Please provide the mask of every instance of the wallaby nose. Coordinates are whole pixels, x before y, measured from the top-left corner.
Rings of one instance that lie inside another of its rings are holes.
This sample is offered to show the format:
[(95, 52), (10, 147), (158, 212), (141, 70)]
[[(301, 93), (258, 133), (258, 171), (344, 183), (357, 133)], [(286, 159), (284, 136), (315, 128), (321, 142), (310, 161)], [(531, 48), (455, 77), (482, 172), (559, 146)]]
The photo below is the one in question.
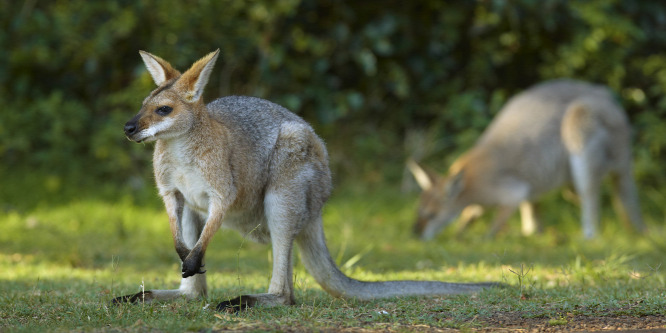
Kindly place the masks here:
[(137, 130), (136, 122), (130, 121), (125, 124), (124, 129), (125, 134), (128, 136), (135, 134)]

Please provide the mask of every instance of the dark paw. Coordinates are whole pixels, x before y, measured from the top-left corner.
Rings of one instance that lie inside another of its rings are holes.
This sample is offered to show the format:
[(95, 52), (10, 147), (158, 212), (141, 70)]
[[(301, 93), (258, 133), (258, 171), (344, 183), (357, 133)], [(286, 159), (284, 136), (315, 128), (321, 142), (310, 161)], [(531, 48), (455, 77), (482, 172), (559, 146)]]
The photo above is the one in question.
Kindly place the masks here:
[(190, 277), (196, 274), (202, 274), (207, 271), (201, 269), (206, 265), (202, 264), (201, 256), (194, 255), (190, 255), (183, 261), (182, 266), (182, 277), (185, 278)]
[(249, 309), (253, 305), (250, 297), (246, 296), (242, 296), (226, 301), (221, 302), (216, 306), (216, 310), (219, 311), (229, 313), (237, 313), (241, 311)]
[(140, 302), (148, 301), (152, 300), (152, 294), (149, 290), (145, 292), (141, 292), (131, 295), (126, 295), (117, 297), (112, 300), (112, 304), (115, 305), (119, 305), (123, 303), (129, 303), (134, 304)]

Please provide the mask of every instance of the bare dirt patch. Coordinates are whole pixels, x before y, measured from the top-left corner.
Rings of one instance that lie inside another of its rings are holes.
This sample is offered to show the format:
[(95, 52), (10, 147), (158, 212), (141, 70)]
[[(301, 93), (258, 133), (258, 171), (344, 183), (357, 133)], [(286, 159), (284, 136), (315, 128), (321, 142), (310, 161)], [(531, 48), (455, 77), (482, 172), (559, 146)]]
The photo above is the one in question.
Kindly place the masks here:
[(658, 316), (650, 315), (641, 317), (629, 316), (595, 316), (573, 315), (564, 315), (558, 318), (525, 318), (523, 314), (519, 313), (498, 313), (491, 318), (486, 318), (479, 320), (484, 328), (477, 331), (484, 332), (558, 332), (583, 331), (623, 331), (630, 330), (643, 331), (666, 332), (666, 316)]
[(650, 333), (666, 332), (666, 316), (658, 316), (650, 315), (641, 317), (623, 316), (591, 316), (573, 315), (555, 319), (549, 318), (526, 318), (520, 313), (498, 313), (491, 318), (474, 318), (474, 324), (461, 329), (432, 327), (427, 325), (374, 324), (366, 327), (327, 327), (323, 328), (301, 327), (294, 325), (257, 325), (222, 327), (215, 327), (212, 332), (243, 331), (268, 331), (291, 332), (310, 332), (314, 331), (321, 332), (440, 332), (444, 333), (455, 332), (538, 332), (630, 332)]
[(468, 326), (457, 328), (434, 327), (427, 325), (415, 325), (392, 323), (370, 323), (366, 325), (346, 327), (319, 327), (292, 325), (268, 325), (264, 324), (234, 325), (227, 327), (215, 327), (212, 332), (244, 331), (316, 332), (440, 332), (444, 333), (455, 332), (587, 332), (634, 332), (647, 333), (666, 332), (666, 316), (662, 315), (631, 316), (625, 315), (609, 316), (564, 315), (557, 318), (528, 318), (529, 314), (517, 312), (497, 312), (491, 316), (483, 318), (477, 317), (471, 318)]

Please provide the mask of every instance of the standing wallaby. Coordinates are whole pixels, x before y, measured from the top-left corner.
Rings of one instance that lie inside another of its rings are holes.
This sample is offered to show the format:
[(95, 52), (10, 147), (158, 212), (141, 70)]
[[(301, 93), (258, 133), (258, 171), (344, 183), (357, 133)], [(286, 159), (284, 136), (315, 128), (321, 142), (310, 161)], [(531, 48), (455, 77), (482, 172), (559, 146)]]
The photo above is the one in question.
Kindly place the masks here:
[(322, 225), (321, 210), (331, 191), (331, 180), (326, 149), (322, 141), (305, 121), (284, 108), (263, 99), (237, 96), (221, 98), (204, 105), (202, 94), (220, 50), (197, 61), (182, 75), (163, 59), (145, 52), (139, 52), (157, 87), (143, 102), (141, 111), (124, 126), (125, 135), (131, 140), (138, 142), (156, 141), (153, 162), (157, 186), (165, 204), (176, 251), (182, 261), (182, 281), (179, 289), (146, 291), (113, 299), (115, 303), (174, 299), (182, 295), (191, 298), (207, 296), (205, 273), (202, 269), (206, 249), (215, 232), (222, 226), (236, 230), (252, 240), (265, 243), (272, 242), (273, 256), (273, 269), (268, 293), (242, 296), (219, 304), (217, 309), (232, 308), (239, 309), (257, 305), (269, 306), (294, 304), (291, 254), (294, 241), (299, 245), (302, 259), (307, 269), (327, 292), (338, 297), (368, 299), (412, 295), (440, 295), (473, 292), (496, 284), (490, 283), (448, 283), (429, 281), (362, 282), (349, 278), (338, 270), (327, 249)]
[(516, 209), (520, 207), (523, 235), (533, 234), (539, 227), (531, 202), (543, 194), (571, 181), (581, 200), (583, 233), (585, 238), (594, 238), (598, 233), (600, 191), (602, 178), (609, 173), (613, 176), (616, 193), (616, 207), (623, 219), (631, 221), (638, 231), (646, 230), (640, 213), (636, 187), (632, 173), (632, 151), (630, 141), (630, 126), (626, 116), (607, 88), (577, 81), (561, 79), (542, 83), (510, 99), (473, 147), (450, 166), (448, 177), (442, 177), (422, 168), (411, 160), (407, 164), (423, 190), (415, 231), (424, 239), (430, 239), (451, 222), (467, 207), (499, 206), (490, 233), (494, 235)]

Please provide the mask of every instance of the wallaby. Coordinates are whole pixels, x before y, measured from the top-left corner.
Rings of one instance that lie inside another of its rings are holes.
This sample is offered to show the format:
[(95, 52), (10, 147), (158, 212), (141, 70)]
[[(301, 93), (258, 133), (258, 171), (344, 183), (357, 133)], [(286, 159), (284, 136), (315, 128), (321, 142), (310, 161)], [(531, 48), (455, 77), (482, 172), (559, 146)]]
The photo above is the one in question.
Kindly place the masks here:
[[(515, 96), (509, 100), (472, 148), (453, 163), (446, 177), (441, 177), (410, 160), (408, 166), (423, 191), (414, 231), (423, 239), (430, 239), (453, 221), (466, 207), (498, 206), (489, 235), (494, 235), (519, 206), (521, 215), (523, 235), (531, 235), (540, 228), (532, 203), (546, 192), (571, 182), (581, 201), (583, 233), (585, 238), (594, 238), (598, 233), (600, 191), (602, 178), (610, 172), (616, 189), (615, 206), (622, 218), (631, 221), (636, 229), (644, 231), (632, 169), (632, 152), (630, 140), (630, 126), (623, 110), (606, 87), (573, 80), (561, 79), (539, 84)], [(465, 218), (463, 224), (471, 219)]]
[(270, 285), (266, 294), (244, 295), (217, 305), (220, 310), (227, 308), (239, 309), (257, 305), (270, 306), (294, 304), (291, 250), (295, 241), (299, 245), (302, 259), (307, 269), (327, 292), (336, 297), (368, 299), (413, 295), (441, 295), (474, 292), (497, 284), (491, 283), (448, 283), (432, 281), (408, 281), (364, 282), (349, 278), (337, 268), (328, 251), (323, 230), (321, 212), (331, 190), (331, 179), (326, 148), (321, 140), (304, 120), (281, 106), (259, 98), (235, 96), (220, 98), (208, 104), (203, 103), (202, 95), (218, 55), (219, 49), (198, 60), (182, 75), (163, 59), (143, 51), (139, 52), (157, 87), (144, 101), (138, 114), (124, 125), (124, 132), (131, 141), (140, 142), (156, 141), (153, 160), (155, 179), (166, 208), (176, 251), (182, 262), (182, 280), (178, 290), (153, 290), (115, 298), (113, 303), (161, 300), (167, 300), (182, 296), (189, 298), (205, 297), (207, 293), (205, 272), (202, 268), (206, 249), (213, 235), (222, 226), (237, 230), (245, 237), (263, 243), (272, 242), (273, 266)]

